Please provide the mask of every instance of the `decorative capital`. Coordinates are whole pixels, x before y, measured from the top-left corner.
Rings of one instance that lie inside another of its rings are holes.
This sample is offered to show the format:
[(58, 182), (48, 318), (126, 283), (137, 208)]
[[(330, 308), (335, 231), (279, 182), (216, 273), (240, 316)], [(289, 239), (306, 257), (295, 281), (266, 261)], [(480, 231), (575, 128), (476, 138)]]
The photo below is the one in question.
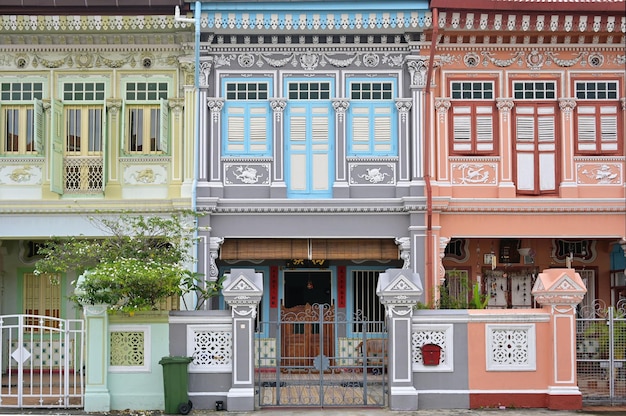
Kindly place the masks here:
[(122, 101), (123, 100), (119, 99), (110, 98), (106, 100), (106, 103), (107, 111), (114, 115), (118, 114), (122, 106)]
[(407, 58), (406, 64), (410, 74), (411, 80), (411, 86), (423, 88), (426, 87), (427, 83), (426, 76), (427, 76), (428, 66), (429, 57), (425, 56), (411, 56)]
[(626, 112), (626, 97), (623, 97), (620, 99), (622, 110), (625, 110)]
[(409, 269), (410, 265), (410, 256), (411, 252), (410, 248), (411, 248), (410, 237), (402, 237), (400, 238), (396, 238), (395, 241), (396, 245), (398, 245), (400, 250), (400, 257), (404, 262), (402, 269)]
[(214, 113), (218, 113), (222, 111), (224, 104), (224, 100), (221, 98), (207, 98), (207, 105), (211, 112)]
[(184, 107), (184, 99), (178, 98), (172, 98), (168, 100), (168, 106), (174, 113), (179, 114), (181, 113)]
[(412, 106), (412, 101), (411, 99), (403, 98), (399, 98), (395, 100), (395, 104), (397, 109), (400, 113), (407, 113), (411, 110)]
[(349, 107), (350, 103), (349, 100), (343, 99), (333, 99), (332, 101), (332, 105), (336, 113), (342, 114), (346, 114), (345, 113)]
[(513, 109), (514, 105), (514, 101), (510, 98), (497, 98), (496, 101), (496, 107), (500, 112), (504, 113), (508, 113)]
[(199, 81), (200, 87), (208, 87), (209, 85), (209, 78), (213, 65), (213, 64), (212, 60), (206, 60), (200, 63), (199, 74)]
[(271, 99), (270, 101), (270, 105), (273, 112), (276, 112), (283, 113), (287, 105), (287, 101), (284, 99)]
[(560, 98), (559, 101), (559, 107), (561, 111), (565, 114), (567, 120), (570, 116), (573, 110), (576, 106), (576, 99), (574, 98)]

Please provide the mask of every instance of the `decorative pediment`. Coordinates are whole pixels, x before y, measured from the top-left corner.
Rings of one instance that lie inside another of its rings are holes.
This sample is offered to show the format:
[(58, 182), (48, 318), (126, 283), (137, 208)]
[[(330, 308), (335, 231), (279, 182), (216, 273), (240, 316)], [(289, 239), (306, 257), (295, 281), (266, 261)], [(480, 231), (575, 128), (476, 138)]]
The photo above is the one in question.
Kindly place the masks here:
[(244, 304), (251, 305), (259, 302), (263, 293), (263, 282), (261, 273), (256, 273), (254, 269), (232, 269), (230, 273), (226, 275), (226, 278), (223, 284), (223, 288), (222, 293), (226, 302), (231, 305), (240, 305)]
[(423, 292), (421, 280), (419, 274), (413, 272), (409, 269), (388, 269), (379, 275), (376, 293), (380, 298), (382, 303), (386, 304), (405, 305), (412, 305), (417, 303), (419, 297)]
[(563, 268), (547, 269), (538, 275), (536, 282), (533, 288), (532, 292), (537, 302), (543, 305), (575, 305), (581, 302), (587, 290), (580, 276), (574, 269)]

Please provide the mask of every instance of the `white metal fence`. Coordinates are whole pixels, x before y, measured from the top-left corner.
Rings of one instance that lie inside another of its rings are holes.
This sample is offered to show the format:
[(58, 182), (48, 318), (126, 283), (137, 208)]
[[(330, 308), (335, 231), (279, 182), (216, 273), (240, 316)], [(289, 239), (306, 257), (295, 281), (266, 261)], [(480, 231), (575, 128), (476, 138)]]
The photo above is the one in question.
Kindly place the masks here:
[(83, 363), (84, 351), (84, 322), (80, 320), (70, 320), (38, 315), (0, 315), (0, 330), (1, 336), (0, 351), (1, 367), (0, 408), (6, 407), (19, 408), (41, 407), (50, 408), (62, 408), (83, 407), (84, 379)]

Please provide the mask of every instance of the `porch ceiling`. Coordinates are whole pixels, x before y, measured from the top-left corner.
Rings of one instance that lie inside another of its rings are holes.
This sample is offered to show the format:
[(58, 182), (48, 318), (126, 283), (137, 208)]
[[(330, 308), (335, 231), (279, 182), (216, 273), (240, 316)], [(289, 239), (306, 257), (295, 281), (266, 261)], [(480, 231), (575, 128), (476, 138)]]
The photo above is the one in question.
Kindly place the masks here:
[(271, 260), (307, 259), (314, 260), (399, 260), (399, 252), (398, 247), (393, 239), (254, 239), (226, 239), (220, 249), (220, 259), (227, 260), (239, 260), (243, 259), (258, 260), (264, 259)]

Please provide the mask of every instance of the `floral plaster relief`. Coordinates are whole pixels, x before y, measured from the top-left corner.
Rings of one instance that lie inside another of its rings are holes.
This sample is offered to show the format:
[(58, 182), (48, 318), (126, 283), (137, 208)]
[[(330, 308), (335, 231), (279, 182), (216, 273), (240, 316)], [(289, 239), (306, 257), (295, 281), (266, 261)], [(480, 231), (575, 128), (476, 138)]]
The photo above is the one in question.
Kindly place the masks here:
[(601, 184), (622, 185), (622, 165), (618, 163), (581, 163), (577, 165), (577, 183), (584, 185), (588, 184), (590, 185)]
[(463, 184), (467, 185), (472, 184), (476, 184), (487, 185), (496, 184), (496, 173), (497, 169), (496, 164), (488, 163), (453, 163), (451, 166), (451, 176), (453, 184)]
[(167, 182), (167, 171), (165, 166), (157, 165), (135, 165), (126, 167), (124, 171), (124, 182), (128, 184), (135, 185), (158, 184), (163, 184)]
[(0, 167), (0, 184), (37, 185), (42, 184), (42, 171), (40, 166), (26, 165), (11, 165)]

